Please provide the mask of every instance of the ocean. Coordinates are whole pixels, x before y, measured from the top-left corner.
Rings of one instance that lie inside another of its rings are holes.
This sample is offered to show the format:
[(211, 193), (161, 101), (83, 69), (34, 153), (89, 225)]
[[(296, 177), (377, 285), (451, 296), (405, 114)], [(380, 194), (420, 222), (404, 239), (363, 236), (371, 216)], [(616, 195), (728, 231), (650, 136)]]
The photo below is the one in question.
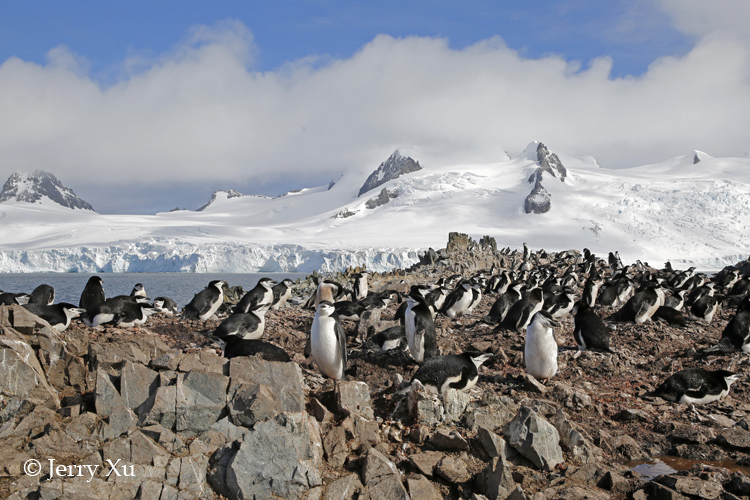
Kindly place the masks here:
[(97, 273), (0, 273), (0, 290), (5, 292), (30, 293), (40, 284), (51, 285), (56, 291), (55, 303), (67, 302), (78, 305), (81, 294), (89, 278), (96, 275), (102, 278), (105, 296), (129, 295), (135, 284), (142, 283), (150, 299), (161, 296), (168, 297), (175, 301), (180, 308), (188, 304), (195, 294), (202, 290), (211, 280), (225, 279), (230, 287), (240, 285), (246, 291), (252, 289), (261, 277), (268, 277), (278, 281), (288, 278), (295, 280), (306, 277), (307, 273)]

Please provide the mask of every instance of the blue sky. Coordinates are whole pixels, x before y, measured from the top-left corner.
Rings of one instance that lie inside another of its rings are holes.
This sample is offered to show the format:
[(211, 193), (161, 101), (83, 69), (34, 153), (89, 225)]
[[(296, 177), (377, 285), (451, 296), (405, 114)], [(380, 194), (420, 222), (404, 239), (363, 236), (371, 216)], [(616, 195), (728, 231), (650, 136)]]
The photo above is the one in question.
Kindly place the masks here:
[[(269, 195), (330, 180), (347, 171), (371, 171), (397, 147), (441, 149), (458, 158), (477, 159), (522, 149), (535, 138), (566, 152), (597, 157), (601, 165), (619, 168), (659, 161), (700, 148), (715, 156), (743, 156), (747, 142), (748, 80), (748, 39), (743, 21), (750, 13), (749, 2), (684, 0), (455, 1), (301, 2), (187, 1), (156, 2), (4, 2), (0, 8), (0, 178), (16, 170), (44, 169), (53, 173), (102, 213), (151, 213), (176, 207), (196, 208), (205, 202), (214, 188)], [(112, 196), (113, 184), (124, 196)]]

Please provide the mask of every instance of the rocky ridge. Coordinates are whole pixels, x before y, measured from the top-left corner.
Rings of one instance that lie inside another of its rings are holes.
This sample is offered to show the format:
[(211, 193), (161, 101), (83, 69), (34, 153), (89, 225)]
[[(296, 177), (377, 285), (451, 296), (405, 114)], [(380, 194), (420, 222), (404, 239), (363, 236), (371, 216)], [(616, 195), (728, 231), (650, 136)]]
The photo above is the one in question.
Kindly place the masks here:
[(53, 174), (39, 170), (31, 174), (15, 172), (8, 178), (0, 192), (0, 203), (12, 200), (21, 202), (36, 203), (45, 197), (66, 208), (94, 211), (92, 206), (77, 196), (72, 189), (64, 186)]
[[(494, 300), (486, 296), (472, 318), (438, 319), (439, 343), (442, 353), (476, 349), (496, 354), (480, 371), (478, 386), (467, 392), (449, 390), (442, 398), (419, 389), (400, 394), (402, 381), (410, 379), (417, 367), (397, 356), (372, 350), (364, 340), (372, 330), (392, 327), (396, 304), (344, 326), (351, 336), (348, 381), (323, 380), (312, 361), (301, 355), (314, 313), (295, 305), (267, 313), (266, 339), (288, 350), (294, 362), (278, 363), (250, 357), (227, 360), (219, 355), (219, 344), (208, 335), (218, 323), (153, 317), (142, 329), (93, 329), (76, 324), (58, 335), (46, 323), (17, 306), (0, 307), (0, 451), (5, 458), (0, 471), (0, 496), (7, 498), (152, 498), (423, 499), (681, 498), (738, 498), (750, 495), (750, 392), (745, 381), (736, 382), (728, 396), (717, 403), (691, 408), (644, 396), (670, 373), (691, 366), (725, 367), (747, 374), (750, 363), (745, 353), (700, 357), (696, 350), (715, 343), (733, 311), (724, 309), (710, 326), (692, 322), (682, 329), (661, 323), (639, 325), (615, 323), (614, 354), (578, 353), (572, 346), (572, 319), (564, 317), (559, 328), (560, 373), (545, 385), (526, 375), (523, 366), (523, 336), (479, 322)], [(486, 267), (517, 269), (525, 263), (521, 253), (499, 249), (490, 237), (477, 242), (460, 233), (452, 233), (447, 247), (422, 256), (429, 264), (371, 277), (370, 288), (406, 290), (411, 283), (430, 283), (457, 272), (469, 274)], [(632, 469), (633, 463), (667, 455), (688, 468), (682, 472), (670, 471), (651, 480)], [(549, 254), (538, 251), (529, 260), (539, 267), (559, 259), (575, 261), (579, 253)], [(297, 302), (306, 299), (315, 287), (311, 277), (294, 285)], [(92, 475), (71, 465), (98, 466)], [(329, 277), (345, 283), (348, 273)], [(27, 467), (39, 461), (40, 475)]]
[(362, 196), (363, 194), (376, 188), (389, 181), (397, 178), (405, 174), (423, 169), (418, 162), (409, 157), (402, 156), (397, 149), (385, 162), (381, 163), (377, 169), (370, 174), (359, 191), (358, 196)]

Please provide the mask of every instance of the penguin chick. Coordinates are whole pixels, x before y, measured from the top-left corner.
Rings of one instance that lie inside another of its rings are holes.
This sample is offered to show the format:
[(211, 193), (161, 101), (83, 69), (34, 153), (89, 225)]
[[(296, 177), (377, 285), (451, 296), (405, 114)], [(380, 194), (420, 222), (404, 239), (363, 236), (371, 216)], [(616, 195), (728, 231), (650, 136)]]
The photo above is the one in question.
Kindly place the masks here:
[(319, 305), (312, 324), (310, 339), (310, 352), (321, 374), (328, 378), (337, 379), (343, 378), (347, 363), (346, 336), (332, 303), (328, 301), (322, 301)]
[(526, 331), (524, 350), (524, 355), (526, 370), (529, 375), (541, 380), (552, 378), (558, 372), (558, 347), (553, 328), (558, 325), (546, 311), (539, 311), (534, 316)]

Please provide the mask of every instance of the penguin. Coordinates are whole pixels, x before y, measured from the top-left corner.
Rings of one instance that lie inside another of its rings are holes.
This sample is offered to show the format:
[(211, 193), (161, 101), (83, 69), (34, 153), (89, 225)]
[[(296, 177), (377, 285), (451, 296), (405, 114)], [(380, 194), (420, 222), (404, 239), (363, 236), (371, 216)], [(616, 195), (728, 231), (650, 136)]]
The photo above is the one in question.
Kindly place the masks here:
[(340, 301), (333, 304), (339, 319), (344, 320), (359, 321), (360, 317), (367, 309), (366, 305), (360, 302), (346, 301)]
[(24, 305), (28, 303), (31, 295), (24, 293), (20, 293), (4, 292), (0, 294), (0, 305)]
[(346, 336), (342, 326), (335, 312), (335, 308), (331, 302), (325, 300), (319, 303), (312, 325), (310, 336), (310, 352), (319, 370), (323, 376), (334, 379), (342, 379), (347, 365), (347, 359)]
[(273, 295), (273, 301), (271, 307), (274, 311), (278, 310), (291, 298), (293, 281), (289, 278), (285, 278), (272, 287)]
[(685, 301), (685, 295), (687, 291), (683, 289), (675, 291), (672, 295), (666, 296), (665, 299), (664, 306), (669, 307), (677, 311), (681, 311), (684, 305)]
[(613, 353), (615, 352), (610, 348), (610, 330), (599, 316), (588, 305), (585, 301), (578, 301), (575, 305), (572, 312), (574, 316), (574, 324), (573, 335), (579, 350), (583, 351), (588, 349)]
[(135, 297), (127, 296), (115, 296), (86, 309), (86, 313), (81, 315), (81, 317), (86, 325), (90, 327), (95, 327), (103, 324), (112, 323), (121, 315), (125, 304), (135, 304)]
[(633, 283), (628, 277), (623, 274), (605, 285), (600, 291), (597, 301), (603, 306), (608, 306), (617, 307), (625, 303), (628, 297), (633, 290)]
[(741, 375), (725, 370), (719, 370), (711, 371), (700, 368), (690, 368), (677, 372), (668, 378), (652, 392), (647, 395), (661, 398), (667, 401), (683, 404), (705, 404), (717, 401), (727, 395), (733, 382), (739, 379)]
[(260, 279), (254, 288), (245, 294), (233, 309), (233, 313), (245, 313), (263, 308), (264, 311), (269, 309), (273, 303), (274, 299), (273, 286), (277, 284), (274, 280), (265, 277)]
[(511, 306), (506, 316), (500, 326), (507, 329), (522, 331), (530, 324), (534, 315), (538, 312), (542, 310), (544, 302), (542, 288), (535, 288), (530, 290), (525, 297), (521, 299)]
[(130, 296), (137, 297), (147, 297), (147, 295), (144, 287), (142, 283), (137, 283), (132, 290), (130, 294)]
[(727, 270), (726, 268), (714, 277), (713, 281), (717, 287), (722, 290), (727, 291), (731, 289), (734, 285), (740, 278), (740, 274), (739, 270), (735, 269)]
[(256, 356), (266, 361), (287, 362), (291, 362), (292, 360), (288, 353), (282, 348), (268, 342), (256, 339), (245, 339), (232, 335), (226, 338), (223, 352), (223, 356), (228, 359), (241, 356)]
[(547, 312), (542, 310), (535, 314), (526, 331), (524, 350), (524, 360), (527, 373), (537, 379), (544, 380), (552, 378), (558, 372), (558, 347), (553, 328), (558, 325)]
[(474, 299), (473, 290), (469, 282), (462, 281), (447, 297), (440, 311), (447, 317), (454, 318), (465, 313), (468, 309)]
[(353, 275), (354, 279), (353, 286), (354, 299), (358, 301), (364, 299), (368, 294), (368, 272), (362, 272)]
[(691, 290), (685, 302), (685, 307), (690, 307), (702, 297), (707, 296), (714, 296), (714, 283), (708, 283), (704, 285), (697, 286)]
[(652, 316), (652, 320), (663, 320), (669, 324), (683, 327), (687, 325), (685, 317), (678, 311), (672, 308), (673, 307), (664, 306), (660, 306)]
[(211, 317), (219, 308), (222, 304), (224, 299), (223, 287), (227, 285), (227, 282), (223, 280), (212, 280), (205, 289), (196, 294), (188, 305), (184, 309), (184, 314), (188, 317), (196, 317), (204, 321)]
[(442, 394), (450, 388), (458, 390), (468, 390), (475, 386), (479, 377), (478, 368), (494, 354), (478, 352), (465, 352), (460, 354), (438, 356), (425, 361), (413, 376), (411, 382), (418, 381), (431, 391)]
[(513, 300), (510, 293), (507, 292), (502, 294), (496, 299), (487, 315), (482, 318), (481, 321), (492, 325), (500, 323), (504, 320), (513, 302), (520, 300), (520, 293), (517, 299)]
[(339, 294), (340, 285), (334, 282), (326, 280), (324, 280), (319, 283), (314, 296), (314, 306), (317, 311), (321, 302), (326, 301), (331, 303), (335, 303)]
[(404, 324), (406, 337), (411, 357), (418, 363), (420, 363), (439, 355), (436, 330), (431, 311), (424, 299), (420, 294), (416, 293), (407, 297), (407, 307), (405, 313), (405, 320)]
[(405, 327), (401, 325), (398, 325), (379, 332), (371, 337), (368, 341), (377, 346), (382, 351), (388, 351), (396, 349), (405, 350), (408, 346), (406, 336)]
[(30, 303), (24, 305), (23, 307), (31, 313), (47, 321), (53, 329), (59, 332), (63, 331), (69, 326), (72, 319), (78, 317), (86, 311), (69, 303), (62, 303), (49, 305), (40, 303)]
[(165, 297), (156, 297), (153, 301), (152, 305), (157, 312), (162, 313), (168, 316), (172, 316), (178, 313), (178, 309), (177, 304), (171, 298)]
[(81, 295), (79, 302), (79, 307), (87, 310), (100, 303), (105, 301), (105, 294), (103, 288), (103, 280), (98, 276), (91, 276), (87, 282)]
[(739, 305), (736, 313), (728, 322), (717, 345), (706, 349), (705, 352), (734, 352), (739, 350), (750, 354), (750, 295), (747, 295)]
[(235, 313), (223, 320), (213, 333), (215, 337), (224, 338), (230, 336), (234, 336), (246, 339), (257, 339), (261, 337), (264, 332), (265, 322), (265, 310), (262, 309), (245, 313)]
[(146, 302), (132, 302), (122, 301), (120, 304), (120, 309), (111, 322), (116, 326), (121, 327), (130, 328), (144, 324), (150, 316), (156, 312), (152, 305)]
[(594, 307), (596, 303), (597, 298), (599, 289), (603, 281), (601, 277), (595, 274), (588, 278), (584, 286), (582, 298), (590, 307)]
[(691, 317), (697, 320), (707, 324), (711, 323), (719, 305), (717, 298), (706, 294), (694, 302), (690, 308)]
[(640, 291), (633, 295), (619, 311), (612, 315), (612, 319), (620, 321), (631, 321), (637, 324), (641, 324), (650, 320), (653, 315), (664, 302), (664, 289), (658, 285), (650, 284)]
[(29, 299), (28, 304), (36, 304), (49, 305), (53, 304), (55, 297), (55, 292), (54, 288), (46, 284), (42, 284), (35, 288), (32, 292)]
[(472, 293), (472, 300), (464, 314), (472, 314), (474, 309), (481, 301), (482, 297), (482, 293), (480, 285), (472, 285), (471, 289)]
[(732, 296), (744, 296), (750, 293), (750, 278), (744, 277), (736, 282), (732, 287), (728, 294)]
[(575, 291), (569, 287), (565, 287), (560, 294), (554, 296), (553, 300), (550, 301), (549, 306), (546, 298), (544, 304), (544, 308), (555, 319), (563, 317), (571, 312), (575, 304)]

